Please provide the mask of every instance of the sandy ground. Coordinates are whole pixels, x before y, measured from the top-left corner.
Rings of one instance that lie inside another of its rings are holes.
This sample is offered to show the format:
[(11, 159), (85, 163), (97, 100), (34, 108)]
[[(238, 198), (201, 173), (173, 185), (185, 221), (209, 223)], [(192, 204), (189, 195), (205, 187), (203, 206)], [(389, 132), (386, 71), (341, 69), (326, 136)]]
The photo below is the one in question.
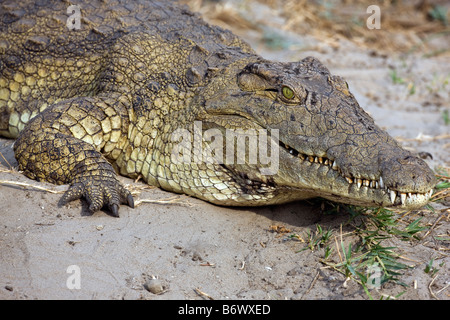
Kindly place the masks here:
[[(323, 250), (302, 250), (307, 245), (288, 236), (292, 234), (305, 235), (308, 230), (315, 230), (317, 224), (339, 236), (341, 224), (345, 233), (352, 233), (352, 226), (345, 224), (349, 217), (345, 212), (331, 215), (323, 213), (320, 203), (303, 201), (285, 205), (257, 208), (224, 208), (181, 195), (169, 204), (144, 203), (134, 209), (123, 206), (120, 210), (120, 218), (114, 218), (101, 211), (89, 217), (84, 201), (75, 201), (68, 206), (58, 207), (59, 194), (2, 184), (0, 188), (0, 299), (204, 299), (210, 297), (216, 299), (368, 299), (361, 286), (322, 264)], [(432, 168), (449, 167), (450, 151), (449, 125), (444, 122), (444, 110), (449, 110), (450, 54), (424, 57), (420, 50), (406, 55), (387, 55), (363, 48), (342, 39), (334, 41), (333, 47), (312, 37), (282, 31), (273, 27), (289, 45), (274, 51), (268, 48), (259, 31), (237, 30), (266, 58), (285, 61), (298, 60), (312, 54), (324, 62), (333, 73), (345, 77), (361, 105), (375, 118), (376, 122), (410, 149), (432, 154), (433, 158), (426, 160)], [(370, 292), (376, 299), (385, 295), (394, 296), (402, 292), (400, 299), (450, 299), (449, 241), (438, 240), (437, 236), (450, 236), (448, 202), (432, 204), (436, 211), (420, 210), (412, 214), (424, 216), (423, 225), (430, 227), (437, 221), (425, 239), (406, 241), (392, 238), (385, 244), (395, 246), (410, 268), (399, 277), (408, 287), (390, 283)], [(0, 138), (0, 180), (17, 181), (63, 192), (67, 187), (35, 182), (9, 169), (17, 165), (11, 147), (13, 141)], [(138, 192), (136, 199), (173, 199), (173, 194), (154, 188), (145, 189), (143, 184), (120, 178)], [(155, 276), (163, 290), (157, 294), (150, 292), (144, 284)], [(80, 289), (69, 288), (76, 273), (69, 272), (72, 265), (78, 266)], [(423, 271), (432, 258), (440, 270), (432, 275)], [(291, 231), (285, 234), (274, 233), (271, 226), (283, 226)], [(404, 79), (403, 83), (393, 83), (391, 70)]]

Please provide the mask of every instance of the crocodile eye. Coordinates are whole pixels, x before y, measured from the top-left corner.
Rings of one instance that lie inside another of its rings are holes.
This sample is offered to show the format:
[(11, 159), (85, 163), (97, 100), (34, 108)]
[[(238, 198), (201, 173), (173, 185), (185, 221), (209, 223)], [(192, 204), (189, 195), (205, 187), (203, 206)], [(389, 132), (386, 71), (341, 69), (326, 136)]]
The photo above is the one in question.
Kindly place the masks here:
[(282, 92), (283, 96), (287, 99), (289, 99), (289, 100), (294, 98), (294, 93), (292, 89), (286, 86), (283, 86), (282, 88)]

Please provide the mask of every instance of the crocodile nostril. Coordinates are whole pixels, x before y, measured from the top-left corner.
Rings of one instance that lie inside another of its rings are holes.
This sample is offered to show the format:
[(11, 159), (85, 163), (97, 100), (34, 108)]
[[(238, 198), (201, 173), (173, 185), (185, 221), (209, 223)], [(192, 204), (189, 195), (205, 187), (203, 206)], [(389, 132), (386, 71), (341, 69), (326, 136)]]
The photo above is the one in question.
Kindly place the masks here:
[(407, 156), (400, 158), (399, 158), (398, 162), (403, 165), (414, 164), (416, 162), (416, 158), (414, 156), (408, 155)]

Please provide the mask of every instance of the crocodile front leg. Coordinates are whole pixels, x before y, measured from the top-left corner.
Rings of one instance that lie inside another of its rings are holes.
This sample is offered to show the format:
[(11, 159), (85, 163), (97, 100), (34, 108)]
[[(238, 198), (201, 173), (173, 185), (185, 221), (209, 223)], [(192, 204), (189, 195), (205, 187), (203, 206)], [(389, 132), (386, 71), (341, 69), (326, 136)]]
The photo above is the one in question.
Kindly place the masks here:
[(128, 125), (128, 115), (125, 107), (121, 101), (110, 97), (81, 97), (63, 101), (51, 106), (31, 120), (20, 134), (14, 146), (15, 156), (19, 164), (19, 168), (27, 177), (41, 181), (46, 181), (58, 184), (71, 184), (61, 200), (61, 204), (84, 197), (88, 201), (90, 213), (107, 206), (114, 216), (118, 216), (119, 204), (125, 203), (134, 208), (134, 202), (130, 192), (121, 185), (111, 164), (106, 157), (111, 160), (118, 157), (121, 153), (125, 139), (121, 139), (126, 133)]

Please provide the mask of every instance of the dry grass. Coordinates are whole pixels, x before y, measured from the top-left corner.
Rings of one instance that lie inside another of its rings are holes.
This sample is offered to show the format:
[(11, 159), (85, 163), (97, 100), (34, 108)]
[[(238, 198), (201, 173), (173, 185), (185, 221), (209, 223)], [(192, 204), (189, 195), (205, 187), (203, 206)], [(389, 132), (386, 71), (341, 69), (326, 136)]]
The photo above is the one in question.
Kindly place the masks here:
[[(332, 38), (336, 36), (346, 38), (364, 46), (370, 47), (375, 49), (399, 51), (409, 50), (412, 45), (422, 45), (429, 35), (444, 32), (449, 32), (450, 28), (437, 20), (431, 20), (429, 14), (434, 5), (429, 1), (384, 1), (379, 4), (381, 11), (381, 29), (367, 29), (366, 20), (371, 15), (366, 12), (368, 6), (374, 4), (374, 1), (351, 0), (338, 2), (314, 1), (302, 1), (287, 1), (283, 12), (286, 16), (289, 29), (302, 33), (313, 31), (314, 35), (323, 39)], [(399, 41), (399, 33), (404, 37)], [(267, 0), (276, 4), (275, 0)]]
[[(252, 10), (248, 3), (259, 3), (268, 6), (273, 12), (274, 17), (279, 16), (285, 20), (283, 29), (300, 34), (308, 34), (331, 46), (336, 46), (338, 38), (345, 38), (367, 48), (375, 49), (381, 52), (407, 52), (418, 48), (433, 55), (442, 54), (450, 54), (450, 45), (443, 45), (438, 48), (433, 47), (427, 48), (429, 41), (438, 38), (441, 44), (449, 43), (450, 31), (449, 19), (450, 5), (444, 0), (427, 0), (405, 1), (388, 0), (375, 2), (367, 0), (348, 0), (334, 1), (318, 0), (314, 1), (298, 0), (246, 0), (238, 3), (226, 1), (217, 2), (197, 0), (190, 1), (182, 0), (192, 10), (201, 13), (205, 19), (214, 24), (231, 29), (234, 31), (242, 29), (260, 29), (262, 21), (252, 21), (246, 17), (245, 10)], [(367, 29), (366, 21), (372, 13), (367, 13), (368, 6), (376, 4), (380, 7), (381, 15), (381, 29)]]

